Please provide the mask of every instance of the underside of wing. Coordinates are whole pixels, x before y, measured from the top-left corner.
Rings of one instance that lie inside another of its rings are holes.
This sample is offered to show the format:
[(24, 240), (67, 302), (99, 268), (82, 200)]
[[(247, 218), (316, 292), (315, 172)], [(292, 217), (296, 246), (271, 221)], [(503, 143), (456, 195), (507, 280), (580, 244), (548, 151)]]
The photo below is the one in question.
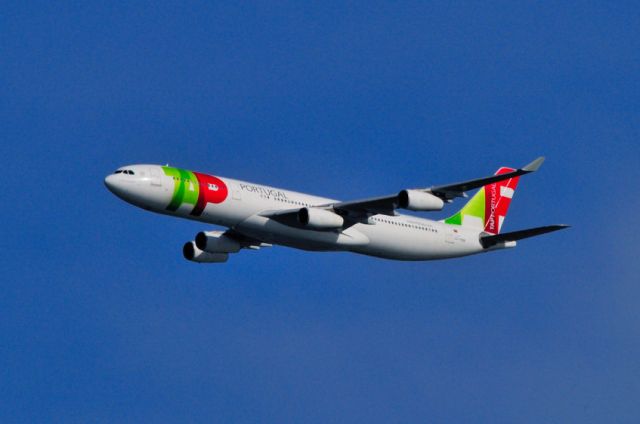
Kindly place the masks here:
[(261, 240), (251, 237), (245, 235), (241, 233), (234, 229), (227, 229), (223, 234), (231, 239), (236, 240), (243, 248), (252, 249), (256, 250), (262, 247), (271, 247), (271, 244), (263, 242)]
[(262, 216), (267, 217), (282, 224), (293, 227), (301, 227), (298, 216), (300, 212), (301, 208), (297, 208), (295, 209), (275, 210), (271, 210), (260, 212), (259, 215)]
[(328, 206), (332, 207), (335, 211), (351, 212), (356, 214), (371, 215), (378, 214), (391, 215), (395, 215), (395, 210), (400, 206), (399, 203), (398, 195), (381, 196), (373, 198), (342, 202), (336, 203)]

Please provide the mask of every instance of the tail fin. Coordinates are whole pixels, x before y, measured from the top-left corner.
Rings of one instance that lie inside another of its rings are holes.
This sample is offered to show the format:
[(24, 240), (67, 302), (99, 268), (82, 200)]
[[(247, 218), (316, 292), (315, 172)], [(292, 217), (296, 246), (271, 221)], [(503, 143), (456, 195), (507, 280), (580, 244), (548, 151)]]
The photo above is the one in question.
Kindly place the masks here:
[[(472, 227), (491, 234), (498, 234), (501, 228), (507, 213), (512, 198), (518, 183), (519, 177), (515, 177), (510, 179), (501, 181), (483, 186), (465, 205), (462, 209), (452, 216), (444, 220), (445, 223)], [(515, 171), (514, 169), (506, 167), (502, 167), (494, 174), (497, 175)]]

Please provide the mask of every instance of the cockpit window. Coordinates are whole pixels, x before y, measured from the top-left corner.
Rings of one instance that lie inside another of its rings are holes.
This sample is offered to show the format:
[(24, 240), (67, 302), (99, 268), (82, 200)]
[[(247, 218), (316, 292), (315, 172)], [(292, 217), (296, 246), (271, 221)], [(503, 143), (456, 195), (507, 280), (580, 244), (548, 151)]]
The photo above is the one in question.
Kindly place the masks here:
[(132, 170), (128, 170), (128, 174), (130, 175), (134, 175), (134, 172)]
[(116, 174), (118, 174), (123, 172), (123, 170), (117, 170), (113, 173)]
[(135, 175), (134, 171), (130, 170), (117, 170), (113, 173), (115, 174), (119, 174), (121, 173), (129, 175)]

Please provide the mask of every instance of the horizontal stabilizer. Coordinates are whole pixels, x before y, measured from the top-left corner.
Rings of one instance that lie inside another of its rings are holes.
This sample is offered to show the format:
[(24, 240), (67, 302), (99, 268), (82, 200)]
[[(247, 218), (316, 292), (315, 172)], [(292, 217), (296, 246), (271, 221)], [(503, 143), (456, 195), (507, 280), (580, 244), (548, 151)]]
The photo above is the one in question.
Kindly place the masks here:
[(484, 248), (488, 248), (500, 243), (519, 240), (555, 231), (567, 228), (570, 226), (568, 225), (561, 224), (559, 225), (553, 225), (534, 228), (494, 235), (485, 235), (480, 237), (480, 242)]

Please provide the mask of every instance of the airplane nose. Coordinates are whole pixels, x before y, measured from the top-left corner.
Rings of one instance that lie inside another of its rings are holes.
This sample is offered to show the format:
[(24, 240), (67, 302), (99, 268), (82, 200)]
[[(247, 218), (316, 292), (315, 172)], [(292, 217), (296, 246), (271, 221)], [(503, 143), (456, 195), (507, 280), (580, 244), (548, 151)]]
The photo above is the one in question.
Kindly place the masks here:
[(104, 179), (104, 183), (107, 188), (113, 193), (116, 188), (116, 182), (115, 180), (116, 178), (114, 174), (110, 174)]

